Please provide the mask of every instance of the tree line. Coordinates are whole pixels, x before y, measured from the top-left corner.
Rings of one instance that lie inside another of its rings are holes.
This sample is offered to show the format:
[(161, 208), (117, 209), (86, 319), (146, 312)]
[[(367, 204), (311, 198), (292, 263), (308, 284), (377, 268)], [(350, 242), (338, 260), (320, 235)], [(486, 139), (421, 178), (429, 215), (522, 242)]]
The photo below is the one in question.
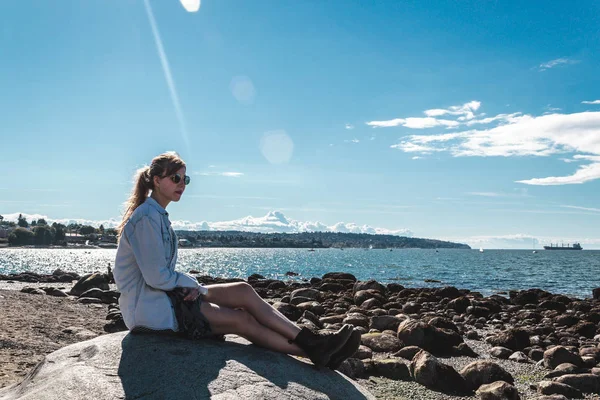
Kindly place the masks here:
[(17, 222), (4, 221), (4, 217), (0, 214), (0, 227), (12, 229), (11, 233), (8, 236), (8, 242), (10, 246), (36, 245), (40, 246), (57, 245), (67, 246), (67, 235), (76, 234), (96, 238), (92, 235), (116, 235), (116, 230), (112, 228), (105, 229), (103, 225), (97, 228), (89, 225), (74, 223), (66, 225), (59, 223), (48, 224), (46, 220), (42, 218), (28, 222), (26, 218), (19, 214)]
[(303, 248), (367, 248), (382, 249), (405, 248), (447, 248), (470, 249), (469, 245), (439, 240), (388, 235), (359, 233), (319, 232), (285, 233), (263, 233), (232, 231), (187, 231), (177, 230), (178, 237), (187, 239), (193, 247), (280, 247)]

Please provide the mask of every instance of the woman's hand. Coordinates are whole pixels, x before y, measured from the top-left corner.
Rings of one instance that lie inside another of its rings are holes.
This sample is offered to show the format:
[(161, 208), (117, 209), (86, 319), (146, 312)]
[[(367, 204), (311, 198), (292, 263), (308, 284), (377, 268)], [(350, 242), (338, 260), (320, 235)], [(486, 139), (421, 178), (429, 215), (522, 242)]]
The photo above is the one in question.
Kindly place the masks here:
[(187, 295), (182, 299), (185, 301), (194, 301), (199, 297), (200, 293), (199, 289), (197, 288), (192, 289), (188, 288), (182, 288), (183, 293)]

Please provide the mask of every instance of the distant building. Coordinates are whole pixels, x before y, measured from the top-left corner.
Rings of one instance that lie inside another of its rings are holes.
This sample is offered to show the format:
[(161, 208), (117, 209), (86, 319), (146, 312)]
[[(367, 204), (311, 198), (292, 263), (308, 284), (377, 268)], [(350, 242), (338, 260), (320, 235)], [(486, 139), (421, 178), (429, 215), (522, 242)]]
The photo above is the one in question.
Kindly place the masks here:
[(187, 239), (183, 238), (181, 239), (179, 239), (178, 242), (179, 247), (192, 247), (192, 243)]
[(86, 242), (90, 238), (86, 235), (84, 235), (73, 233), (67, 233), (65, 236), (65, 241), (68, 243), (77, 243), (82, 244)]

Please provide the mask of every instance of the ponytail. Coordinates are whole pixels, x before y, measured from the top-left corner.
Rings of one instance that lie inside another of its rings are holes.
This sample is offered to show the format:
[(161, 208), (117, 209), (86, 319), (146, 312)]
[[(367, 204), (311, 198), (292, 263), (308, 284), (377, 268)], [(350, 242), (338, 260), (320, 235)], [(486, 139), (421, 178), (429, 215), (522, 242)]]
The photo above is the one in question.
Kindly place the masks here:
[(121, 222), (117, 228), (118, 236), (121, 236), (123, 228), (131, 215), (136, 208), (143, 204), (153, 186), (153, 182), (150, 178), (150, 167), (148, 166), (138, 169), (134, 177), (134, 181), (135, 183), (129, 198), (125, 203), (125, 213)]
[(185, 166), (185, 163), (176, 152), (167, 152), (158, 156), (153, 159), (150, 166), (146, 166), (137, 170), (134, 176), (134, 186), (129, 198), (124, 204), (125, 212), (122, 220), (116, 230), (119, 238), (120, 237), (125, 225), (135, 210), (146, 201), (150, 191), (154, 189), (154, 176), (162, 177), (171, 174)]

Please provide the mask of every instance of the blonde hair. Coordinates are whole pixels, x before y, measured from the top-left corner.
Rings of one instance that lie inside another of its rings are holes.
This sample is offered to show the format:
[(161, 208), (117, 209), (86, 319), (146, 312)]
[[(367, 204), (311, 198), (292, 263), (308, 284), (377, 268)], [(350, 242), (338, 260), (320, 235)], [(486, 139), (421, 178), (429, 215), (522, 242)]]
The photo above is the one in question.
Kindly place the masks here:
[(150, 191), (154, 189), (154, 176), (162, 177), (171, 175), (186, 165), (185, 163), (176, 152), (170, 151), (157, 156), (152, 160), (150, 165), (137, 170), (134, 176), (134, 185), (130, 196), (124, 204), (125, 212), (121, 223), (117, 228), (118, 236), (121, 236), (122, 230), (136, 208), (143, 204), (148, 196)]

